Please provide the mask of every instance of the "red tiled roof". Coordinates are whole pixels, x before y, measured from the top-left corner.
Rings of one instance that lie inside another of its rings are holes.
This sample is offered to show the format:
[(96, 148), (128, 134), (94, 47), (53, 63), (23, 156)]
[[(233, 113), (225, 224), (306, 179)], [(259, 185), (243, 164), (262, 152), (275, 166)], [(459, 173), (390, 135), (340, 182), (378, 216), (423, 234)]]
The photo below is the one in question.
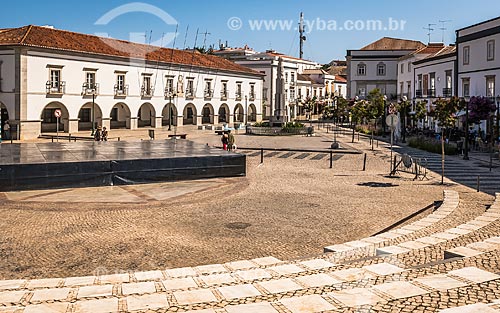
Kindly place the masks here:
[(0, 46), (15, 45), (38, 47), (56, 50), (77, 52), (91, 54), (130, 58), (145, 59), (149, 61), (160, 62), (191, 66), (262, 76), (263, 74), (248, 68), (216, 56), (196, 53), (173, 49), (141, 44), (115, 39), (99, 37), (96, 36), (30, 25), (18, 28), (0, 30)]
[(416, 50), (425, 47), (425, 46), (422, 42), (418, 41), (402, 39), (386, 37), (384, 37), (362, 48), (361, 50), (383, 50), (381, 51), (390, 50)]
[(335, 78), (335, 82), (340, 83), (347, 83), (347, 79), (343, 78), (345, 77), (340, 76), (336, 76)]

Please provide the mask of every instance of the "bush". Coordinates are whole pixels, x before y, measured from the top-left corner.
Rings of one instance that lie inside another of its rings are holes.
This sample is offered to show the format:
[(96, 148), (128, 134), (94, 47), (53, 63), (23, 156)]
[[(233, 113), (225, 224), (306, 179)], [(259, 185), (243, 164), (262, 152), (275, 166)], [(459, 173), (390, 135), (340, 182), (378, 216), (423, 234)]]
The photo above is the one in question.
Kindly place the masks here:
[(270, 127), (270, 123), (268, 122), (258, 122), (254, 124), (253, 127)]
[[(409, 146), (415, 148), (429, 152), (439, 154), (443, 153), (442, 152), (441, 142), (437, 140), (423, 137), (414, 137), (409, 140)], [(455, 155), (458, 153), (457, 148), (455, 145), (445, 143), (445, 155)]]
[(304, 124), (297, 122), (290, 122), (286, 123), (283, 127), (283, 129), (300, 128), (304, 128)]

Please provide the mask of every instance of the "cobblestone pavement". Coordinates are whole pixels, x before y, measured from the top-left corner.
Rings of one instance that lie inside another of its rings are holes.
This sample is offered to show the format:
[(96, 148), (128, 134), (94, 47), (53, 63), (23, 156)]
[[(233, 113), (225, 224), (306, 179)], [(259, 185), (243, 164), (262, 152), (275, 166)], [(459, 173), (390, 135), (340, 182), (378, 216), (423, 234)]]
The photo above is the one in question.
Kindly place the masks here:
[[(500, 200), (493, 205), (493, 197), (447, 180), (445, 187), (438, 184), (439, 176), (431, 172), (429, 181), (413, 181), (404, 177), (387, 178), (387, 150), (384, 146), (372, 151), (365, 142), (344, 145), (368, 154), (367, 172), (360, 171), (362, 155), (344, 156), (335, 160), (333, 170), (329, 168), (328, 157), (280, 158), (281, 153), (267, 158), (262, 165), (258, 156), (249, 156), (248, 178), (132, 187), (112, 192), (110, 198), (130, 195), (123, 203), (105, 203), (96, 193), (110, 193), (109, 189), (92, 189), (4, 194), (0, 211), (0, 278), (11, 280), (0, 281), (0, 312), (226, 312), (287, 312), (431, 312), (472, 304), (487, 313), (481, 302), (492, 312), (500, 312), (496, 299), (500, 299)], [(395, 230), (359, 241), (440, 198), (445, 189), (450, 191), (442, 208), (419, 216)], [(322, 247), (349, 242), (360, 249), (321, 254)], [(302, 144), (311, 148), (323, 148), (330, 135), (324, 134)], [(197, 142), (214, 138), (192, 135)], [(287, 138), (284, 144), (295, 145), (298, 140)], [(255, 138), (245, 139), (250, 146)]]

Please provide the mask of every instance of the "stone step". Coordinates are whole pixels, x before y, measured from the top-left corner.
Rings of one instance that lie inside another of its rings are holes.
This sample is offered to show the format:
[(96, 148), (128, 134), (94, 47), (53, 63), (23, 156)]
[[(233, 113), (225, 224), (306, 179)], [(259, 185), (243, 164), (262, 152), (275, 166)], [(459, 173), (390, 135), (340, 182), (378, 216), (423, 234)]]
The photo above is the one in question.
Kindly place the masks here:
[[(396, 230), (389, 231), (385, 233), (375, 236), (366, 238), (356, 241), (324, 247), (324, 252), (336, 252), (343, 253), (361, 249), (366, 249), (370, 251), (376, 248), (376, 245), (380, 246), (393, 240), (416, 232), (432, 226), (438, 223), (451, 214), (458, 208), (459, 202), (459, 194), (455, 191), (444, 191), (444, 199), (442, 205), (434, 212), (425, 218)], [(400, 249), (401, 253), (406, 251)]]

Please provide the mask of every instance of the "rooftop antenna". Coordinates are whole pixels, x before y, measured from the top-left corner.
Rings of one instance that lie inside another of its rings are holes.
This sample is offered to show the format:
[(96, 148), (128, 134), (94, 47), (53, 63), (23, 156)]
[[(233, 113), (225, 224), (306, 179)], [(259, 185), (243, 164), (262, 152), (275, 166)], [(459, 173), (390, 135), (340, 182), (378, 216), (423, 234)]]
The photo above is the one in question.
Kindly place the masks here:
[(437, 24), (433, 24), (429, 23), (428, 26), (429, 27), (425, 27), (423, 28), (429, 32), (427, 34), (429, 38), (428, 41), (428, 43), (431, 43), (431, 37), (432, 33), (434, 30), (435, 29), (431, 27), (436, 25)]
[(442, 41), (444, 44), (445, 40), (445, 33), (447, 29), (446, 27), (446, 23), (452, 22), (452, 20), (439, 20), (439, 24), (440, 23), (443, 25), (439, 28), (442, 32)]
[(302, 59), (304, 54), (303, 48), (304, 44), (304, 43), (306, 40), (306, 36), (304, 35), (305, 31), (304, 22), (304, 15), (302, 11), (300, 15), (299, 30), (300, 47), (299, 58)]

